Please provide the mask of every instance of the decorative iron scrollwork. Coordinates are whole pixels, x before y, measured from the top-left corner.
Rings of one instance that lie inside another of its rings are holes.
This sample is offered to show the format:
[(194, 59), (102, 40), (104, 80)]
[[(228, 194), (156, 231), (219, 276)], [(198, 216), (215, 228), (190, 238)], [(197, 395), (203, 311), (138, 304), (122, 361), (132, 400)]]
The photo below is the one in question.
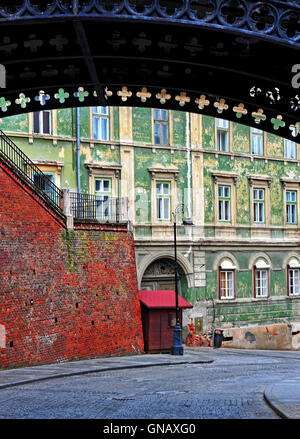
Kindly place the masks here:
[(267, 34), (272, 33), (278, 24), (278, 12), (275, 7), (266, 3), (258, 3), (253, 6), (250, 10), (249, 17), (249, 24), (252, 30), (258, 32), (263, 32)]
[(25, 20), (40, 17), (44, 18), (62, 16), (71, 17), (75, 15), (81, 16), (133, 17), (146, 18), (154, 21), (167, 20), (172, 20), (201, 25), (205, 24), (214, 27), (224, 26), (233, 30), (238, 29), (246, 33), (253, 32), (278, 39), (285, 39), (298, 42), (300, 38), (300, 4), (298, 0), (265, 0), (261, 1), (239, 0), (117, 0), (50, 0), (46, 2), (39, 0), (17, 0), (12, 3), (8, 0), (0, 4), (0, 20), (7, 19)]
[(242, 0), (222, 0), (218, 8), (219, 12), (219, 17), (218, 17), (222, 24), (227, 25), (240, 27), (244, 24), (247, 18), (247, 4)]

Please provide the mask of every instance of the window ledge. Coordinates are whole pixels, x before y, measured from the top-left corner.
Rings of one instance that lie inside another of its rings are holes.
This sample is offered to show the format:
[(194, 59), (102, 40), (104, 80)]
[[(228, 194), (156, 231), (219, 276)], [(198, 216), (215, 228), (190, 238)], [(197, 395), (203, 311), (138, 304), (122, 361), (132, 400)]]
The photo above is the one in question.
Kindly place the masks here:
[(150, 167), (152, 168), (148, 168), (148, 170), (151, 175), (152, 179), (154, 179), (159, 175), (166, 174), (170, 174), (174, 176), (175, 180), (177, 180), (178, 172), (179, 174), (179, 169), (177, 168), (166, 168)]
[(264, 302), (277, 301), (283, 301), (289, 298), (290, 299), (299, 298), (300, 300), (300, 295), (298, 296), (290, 296), (284, 295), (286, 296), (275, 296), (260, 298), (251, 297), (245, 298), (239, 298), (235, 297), (234, 299), (219, 299), (215, 300), (216, 305), (217, 304), (232, 303), (232, 302), (237, 303)]
[(300, 179), (297, 179), (285, 177), (281, 177), (280, 180), (284, 186), (287, 184), (300, 184)]

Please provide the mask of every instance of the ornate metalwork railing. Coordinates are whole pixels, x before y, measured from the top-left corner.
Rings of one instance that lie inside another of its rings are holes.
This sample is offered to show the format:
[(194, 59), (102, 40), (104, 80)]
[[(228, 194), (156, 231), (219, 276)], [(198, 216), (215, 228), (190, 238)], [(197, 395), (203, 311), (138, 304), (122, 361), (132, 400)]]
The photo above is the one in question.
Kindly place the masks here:
[[(218, 117), (252, 126), (299, 143), (300, 133), (299, 53), (300, 41), (300, 0), (46, 0), (1, 0), (0, 5), (0, 22), (2, 38), (0, 44), (0, 82), (6, 80), (6, 87), (1, 88), (0, 117), (48, 109), (103, 105), (116, 106), (123, 105), (180, 110)], [(98, 45), (93, 37), (100, 27), (103, 44)], [(14, 25), (23, 29), (16, 34)]]
[(33, 188), (38, 191), (39, 195), (48, 203), (50, 203), (51, 207), (61, 214), (63, 213), (61, 206), (63, 197), (62, 192), (51, 180), (51, 179), (40, 170), (17, 146), (1, 129), (0, 132), (0, 159), (2, 158), (7, 165), (22, 179)]
[(124, 197), (113, 198), (106, 195), (94, 195), (79, 193), (70, 193), (70, 212), (73, 217), (77, 219), (81, 219), (96, 220), (100, 222), (117, 223), (121, 221), (128, 221), (128, 198)]
[(179, 21), (194, 24), (206, 24), (210, 26), (221, 26), (226, 28), (243, 30), (249, 32), (271, 36), (277, 39), (285, 39), (293, 41), (300, 41), (299, 21), (300, 5), (298, 0), (264, 0), (260, 1), (252, 0), (51, 0), (47, 1), (33, 0), (19, 0), (12, 2), (8, 0), (0, 3), (0, 21), (9, 19), (22, 20), (37, 18), (80, 16), (89, 17), (97, 15), (104, 17), (133, 17), (150, 19), (154, 21), (167, 20)]

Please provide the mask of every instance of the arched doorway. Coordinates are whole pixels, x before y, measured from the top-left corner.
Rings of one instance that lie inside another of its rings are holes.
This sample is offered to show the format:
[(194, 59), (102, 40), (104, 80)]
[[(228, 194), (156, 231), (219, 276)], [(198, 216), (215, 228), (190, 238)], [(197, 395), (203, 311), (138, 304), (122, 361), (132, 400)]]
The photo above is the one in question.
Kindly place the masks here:
[[(146, 269), (142, 278), (141, 285), (141, 290), (175, 290), (175, 285), (174, 262), (172, 259), (165, 258), (161, 258), (152, 262)], [(178, 263), (178, 292), (181, 296), (185, 297), (185, 293), (188, 285), (186, 277), (184, 271)]]

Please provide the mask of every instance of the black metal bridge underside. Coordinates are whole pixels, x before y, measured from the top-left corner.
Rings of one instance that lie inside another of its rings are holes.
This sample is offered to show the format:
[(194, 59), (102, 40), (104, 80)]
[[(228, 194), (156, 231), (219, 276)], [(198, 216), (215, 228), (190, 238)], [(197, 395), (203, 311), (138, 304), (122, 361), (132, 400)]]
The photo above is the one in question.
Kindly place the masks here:
[(300, 0), (267, 0), (258, 2), (250, 0), (88, 0), (83, 1), (73, 0), (22, 0), (14, 1), (0, 1), (0, 62), (6, 69), (6, 88), (0, 88), (0, 118), (27, 112), (67, 107), (106, 105), (164, 108), (211, 115), (251, 126), (300, 142), (300, 89), (292, 87), (293, 66), (300, 63)]

